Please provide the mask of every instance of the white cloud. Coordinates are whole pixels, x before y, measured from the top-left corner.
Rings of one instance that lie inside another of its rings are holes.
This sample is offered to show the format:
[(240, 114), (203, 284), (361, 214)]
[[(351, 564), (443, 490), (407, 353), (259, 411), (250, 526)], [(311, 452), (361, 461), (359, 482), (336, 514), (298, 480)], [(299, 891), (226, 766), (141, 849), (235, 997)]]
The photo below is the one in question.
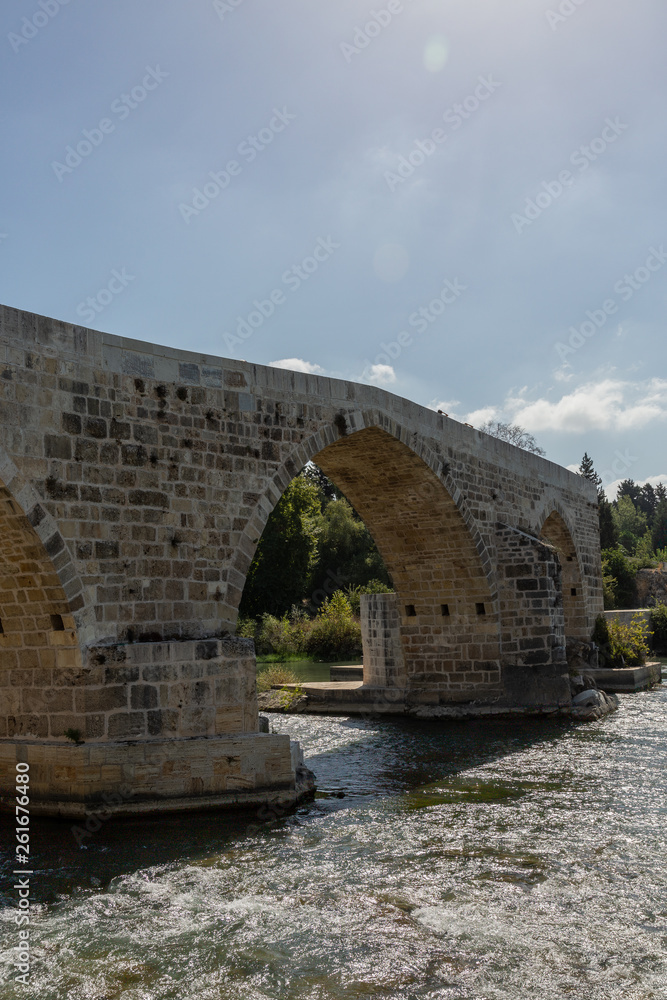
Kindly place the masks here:
[(582, 434), (592, 431), (630, 431), (640, 429), (667, 419), (667, 380), (657, 378), (638, 383), (606, 378), (600, 381), (583, 384), (555, 401), (545, 398), (527, 399), (525, 387), (513, 395), (509, 395), (501, 407), (488, 406), (472, 412), (467, 417), (468, 422), (478, 424), (487, 419), (498, 419), (502, 413), (507, 421), (518, 424), (530, 432), (551, 431)]
[(395, 383), (397, 379), (393, 366), (382, 364), (372, 364), (368, 370), (369, 373), (367, 377), (370, 382), (379, 386), (389, 385)]
[(462, 419), (456, 415), (456, 409), (460, 404), (459, 400), (442, 401), (434, 400), (428, 404), (428, 408), (437, 411), (442, 411), (449, 416), (456, 420)]
[(465, 421), (470, 424), (478, 428), (490, 421), (497, 420), (500, 416), (499, 410), (495, 407), (491, 406), (487, 406), (471, 412), (466, 416)]
[(298, 358), (290, 358), (270, 362), (268, 366), (272, 367), (300, 372), (310, 374), (324, 375), (325, 371), (321, 366)]
[[(615, 480), (604, 487), (607, 498), (612, 501), (616, 498), (617, 492), (620, 485), (626, 478), (632, 478), (629, 474)], [(636, 485), (640, 487), (649, 484), (654, 487), (661, 483), (667, 487), (667, 473), (655, 476), (651, 476), (642, 481), (636, 481)]]

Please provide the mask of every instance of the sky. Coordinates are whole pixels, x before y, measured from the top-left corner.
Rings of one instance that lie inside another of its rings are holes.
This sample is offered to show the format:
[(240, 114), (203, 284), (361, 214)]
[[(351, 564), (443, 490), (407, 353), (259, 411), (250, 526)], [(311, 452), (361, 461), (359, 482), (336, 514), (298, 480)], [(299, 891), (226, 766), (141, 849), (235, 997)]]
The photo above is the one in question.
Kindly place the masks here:
[(0, 9), (3, 169), (0, 203), (0, 301), (11, 306), (119, 335), (189, 350), (368, 382), (477, 426), (490, 419), (519, 424), (534, 436), (551, 460), (575, 469), (588, 451), (611, 496), (618, 480), (666, 481), (667, 376), (664, 332), (667, 272), (665, 161), (667, 4), (659, 0), (320, 0), (14, 0)]

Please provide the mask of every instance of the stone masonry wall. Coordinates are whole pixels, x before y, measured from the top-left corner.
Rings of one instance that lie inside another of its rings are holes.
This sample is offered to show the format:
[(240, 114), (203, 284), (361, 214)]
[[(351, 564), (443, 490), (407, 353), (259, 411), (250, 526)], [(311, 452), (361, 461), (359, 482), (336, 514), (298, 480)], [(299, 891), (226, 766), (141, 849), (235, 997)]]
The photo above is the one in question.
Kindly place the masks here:
[(183, 738), (258, 732), (255, 659), (252, 641), (233, 637), (221, 640), (146, 643), (90, 647), (68, 667), (49, 660), (54, 665), (0, 670), (0, 724), (8, 738), (63, 739), (66, 730), (78, 730), (82, 739), (96, 741), (163, 738)]
[(361, 598), (361, 624), (363, 651), (363, 676), (365, 685), (381, 687), (406, 688), (407, 678), (400, 634), (401, 618), (396, 594), (363, 594)]
[[(413, 690), (457, 698), (471, 690), (496, 691), (506, 658), (505, 634), (517, 641), (511, 604), (504, 601), (503, 547), (496, 534), (497, 522), (537, 536), (557, 510), (580, 574), (582, 594), (577, 594), (581, 631), (590, 630), (602, 606), (595, 490), (581, 478), (549, 462), (377, 388), (190, 353), (111, 336), (0, 307), (0, 469), (15, 466), (38, 500), (39, 509), (59, 530), (52, 544), (61, 546), (57, 576), (67, 601), (58, 614), (77, 641), (71, 655), (94, 646), (131, 646), (216, 638), (234, 629), (246, 573), (267, 519), (287, 484), (310, 459), (315, 459), (354, 503), (377, 542), (396, 584), (408, 684)], [(148, 734), (150, 713), (160, 712), (161, 725), (172, 726), (175, 706), (143, 680), (124, 682), (122, 704), (94, 708), (94, 698), (84, 702), (86, 726), (104, 725), (104, 739), (116, 712), (132, 717), (123, 724)], [(44, 548), (39, 569), (45, 581), (53, 571), (53, 561)], [(132, 684), (144, 684), (146, 703), (132, 705)], [(28, 506), (3, 479), (11, 501), (28, 517)], [(51, 637), (40, 645), (38, 659), (50, 664)], [(0, 663), (0, 671), (18, 668), (13, 652)], [(12, 550), (12, 568), (27, 554), (28, 534), (24, 551)], [(211, 715), (201, 714), (201, 726), (208, 731)]]

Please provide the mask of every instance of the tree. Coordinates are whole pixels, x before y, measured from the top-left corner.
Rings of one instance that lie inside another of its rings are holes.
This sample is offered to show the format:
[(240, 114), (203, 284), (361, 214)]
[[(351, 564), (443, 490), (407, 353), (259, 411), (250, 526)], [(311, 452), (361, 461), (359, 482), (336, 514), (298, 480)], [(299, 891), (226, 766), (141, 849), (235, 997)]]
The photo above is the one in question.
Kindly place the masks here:
[(538, 446), (533, 436), (524, 429), (520, 425), (505, 423), (498, 421), (488, 421), (479, 428), (483, 432), (513, 445), (540, 456), (544, 456), (545, 452), (542, 448)]
[(239, 612), (242, 617), (254, 617), (264, 613), (283, 615), (306, 594), (308, 582), (317, 551), (317, 527), (321, 512), (320, 493), (316, 484), (298, 475), (286, 489), (267, 522), (248, 574)]
[(602, 484), (602, 480), (595, 470), (592, 458), (585, 452), (578, 471), (579, 475), (593, 483), (597, 489), (598, 497), (598, 517), (600, 537), (600, 544), (602, 549), (613, 548), (617, 543), (617, 535), (612, 512), (612, 506), (607, 498)]
[(635, 573), (629, 563), (626, 556), (620, 548), (616, 548), (602, 551), (602, 559), (603, 577), (606, 581), (611, 579), (613, 583), (613, 588), (616, 603), (619, 608), (631, 608), (636, 606), (637, 594), (636, 590)]
[(319, 467), (310, 461), (300, 472), (300, 476), (316, 485), (321, 494), (321, 498), (322, 510), (326, 507), (328, 503), (337, 499), (340, 495), (335, 486)]
[(374, 578), (388, 584), (389, 578), (384, 563), (368, 530), (347, 500), (341, 497), (327, 506), (318, 522), (318, 559), (312, 575), (313, 589), (321, 588), (325, 580), (334, 573), (340, 587), (365, 585)]
[(667, 546), (667, 498), (659, 500), (653, 517), (652, 534), (652, 541), (654, 550), (663, 549)]
[(600, 535), (600, 543), (601, 549), (614, 548), (617, 544), (618, 538), (613, 516), (613, 507), (603, 493), (598, 499), (598, 515)]
[(613, 518), (620, 545), (631, 555), (635, 553), (639, 541), (646, 531), (647, 523), (645, 515), (637, 508), (627, 493), (617, 498), (613, 511)]
[(602, 479), (597, 473), (594, 468), (593, 461), (589, 455), (585, 451), (578, 472), (578, 474), (590, 481), (595, 485), (599, 497), (602, 490)]
[(633, 504), (637, 502), (641, 492), (641, 488), (631, 479), (626, 479), (621, 482), (618, 488), (616, 500), (624, 496), (628, 497), (632, 500)]
[(645, 514), (650, 525), (654, 516), (656, 508), (658, 502), (654, 488), (650, 483), (646, 483), (640, 488), (637, 500), (634, 501), (636, 506)]
[(386, 568), (371, 536), (363, 522), (335, 485), (314, 464), (305, 467), (287, 488), (267, 522), (248, 573), (239, 611), (241, 617), (256, 617), (265, 614), (281, 617), (295, 605), (310, 600), (309, 611), (315, 610), (325, 596), (349, 586), (363, 587), (373, 580), (390, 583)]

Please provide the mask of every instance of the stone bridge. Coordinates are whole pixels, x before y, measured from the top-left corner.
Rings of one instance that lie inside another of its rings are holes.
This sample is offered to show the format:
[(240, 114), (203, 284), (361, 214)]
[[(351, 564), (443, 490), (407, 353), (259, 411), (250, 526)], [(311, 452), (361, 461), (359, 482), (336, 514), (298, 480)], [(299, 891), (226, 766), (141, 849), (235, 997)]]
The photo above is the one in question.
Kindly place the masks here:
[(0, 792), (11, 805), (16, 761), (30, 764), (33, 810), (72, 816), (97, 808), (120, 813), (295, 800), (307, 783), (297, 747), (288, 737), (258, 732), (254, 648), (233, 634), (245, 578), (268, 516), (293, 476), (311, 459), (333, 479), (363, 517), (393, 578), (396, 595), (366, 602), (364, 683), (357, 698), (378, 710), (434, 711), (453, 706), (491, 712), (564, 710), (569, 704), (565, 636), (588, 638), (603, 602), (595, 488), (563, 468), (378, 388), (172, 349), (112, 336), (11, 309), (0, 308)]

